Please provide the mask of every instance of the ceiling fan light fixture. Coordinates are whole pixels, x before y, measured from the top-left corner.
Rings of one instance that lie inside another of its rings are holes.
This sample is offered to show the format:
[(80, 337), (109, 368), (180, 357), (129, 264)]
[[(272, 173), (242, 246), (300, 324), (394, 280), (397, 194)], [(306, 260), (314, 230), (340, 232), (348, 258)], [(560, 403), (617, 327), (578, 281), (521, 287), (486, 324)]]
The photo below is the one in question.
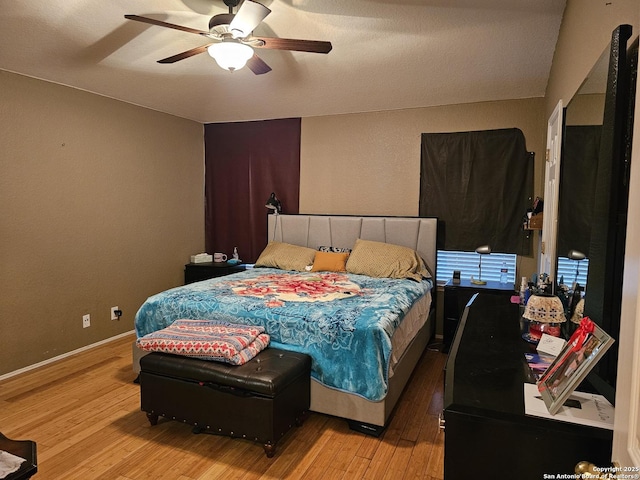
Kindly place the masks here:
[(222, 68), (231, 71), (239, 70), (245, 66), (247, 62), (254, 54), (253, 49), (249, 46), (233, 40), (225, 40), (225, 41), (211, 45), (207, 49), (208, 53), (217, 63)]

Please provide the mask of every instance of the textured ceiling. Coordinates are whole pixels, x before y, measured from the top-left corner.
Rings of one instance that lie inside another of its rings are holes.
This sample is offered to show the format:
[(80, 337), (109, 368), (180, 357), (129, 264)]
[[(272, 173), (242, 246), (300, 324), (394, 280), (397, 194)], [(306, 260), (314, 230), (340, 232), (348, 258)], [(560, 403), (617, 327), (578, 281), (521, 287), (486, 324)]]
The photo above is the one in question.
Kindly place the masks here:
[(124, 14), (135, 14), (207, 31), (210, 16), (229, 11), (222, 0), (112, 0), (100, 2), (93, 0), (1, 0), (0, 33), (0, 69), (59, 83), (204, 123), (339, 114), (544, 96), (565, 2), (561, 0), (263, 0), (273, 12), (254, 30), (256, 35), (287, 38), (332, 41), (333, 49), (328, 55), (260, 49), (255, 51), (274, 70), (258, 77), (247, 68), (232, 73), (221, 69), (206, 53), (172, 64), (158, 64), (158, 60), (207, 43), (206, 39), (189, 33), (125, 20)]

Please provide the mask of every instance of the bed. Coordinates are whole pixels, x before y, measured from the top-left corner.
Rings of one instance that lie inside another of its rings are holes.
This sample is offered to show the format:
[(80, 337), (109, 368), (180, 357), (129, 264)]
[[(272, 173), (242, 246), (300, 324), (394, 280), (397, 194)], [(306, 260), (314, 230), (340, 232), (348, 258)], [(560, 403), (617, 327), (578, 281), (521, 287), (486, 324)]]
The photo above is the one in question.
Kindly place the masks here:
[[(169, 290), (151, 297), (140, 307), (135, 322), (137, 336), (141, 337), (165, 327), (180, 318), (202, 318), (263, 326), (270, 335), (272, 346), (309, 354), (312, 358), (311, 410), (347, 419), (353, 429), (376, 435), (383, 430), (417, 362), (434, 332), (434, 308), (437, 220), (432, 218), (304, 215), (269, 215), (268, 244), (261, 256), (262, 267)], [(282, 257), (282, 251), (274, 257), (265, 254), (271, 247), (286, 248), (287, 260), (321, 250), (342, 251), (346, 249), (353, 250), (352, 257), (345, 256), (354, 266), (360, 258), (377, 269), (388, 248), (407, 247), (423, 260), (429, 272), (409, 279), (372, 277), (351, 267), (350, 272), (315, 271), (279, 265), (277, 259)], [(139, 357), (143, 354), (134, 345), (134, 370), (139, 371)], [(376, 255), (372, 262), (363, 252)], [(276, 265), (268, 263), (275, 257)]]

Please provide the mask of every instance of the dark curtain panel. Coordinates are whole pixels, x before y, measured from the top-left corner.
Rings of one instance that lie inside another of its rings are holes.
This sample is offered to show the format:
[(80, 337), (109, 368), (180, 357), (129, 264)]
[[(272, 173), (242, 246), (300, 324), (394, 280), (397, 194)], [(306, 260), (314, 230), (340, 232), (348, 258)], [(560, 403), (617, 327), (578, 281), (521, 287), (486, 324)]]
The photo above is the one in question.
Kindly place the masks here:
[(477, 246), (489, 244), (495, 252), (529, 254), (530, 242), (522, 228), (522, 220), (527, 208), (531, 206), (533, 186), (533, 155), (526, 151), (525, 137), (519, 129), (507, 129), (473, 132), (422, 134), (420, 194), (420, 216), (438, 216), (443, 229), (442, 244), (439, 248), (447, 250), (474, 251)]
[(267, 244), (267, 210), (264, 204), (273, 191), (282, 202), (283, 213), (298, 214), (299, 202), (300, 153), (301, 119), (295, 118), (262, 121), (205, 125), (205, 245), (208, 253), (225, 252), (230, 258), (234, 247), (238, 247), (240, 258), (245, 262), (254, 262)]
[(558, 256), (566, 256), (571, 249), (579, 250), (588, 256), (591, 236), (591, 225), (593, 221), (593, 212), (602, 126), (598, 125), (568, 126), (564, 130), (563, 148), (561, 164), (558, 222), (557, 249)]

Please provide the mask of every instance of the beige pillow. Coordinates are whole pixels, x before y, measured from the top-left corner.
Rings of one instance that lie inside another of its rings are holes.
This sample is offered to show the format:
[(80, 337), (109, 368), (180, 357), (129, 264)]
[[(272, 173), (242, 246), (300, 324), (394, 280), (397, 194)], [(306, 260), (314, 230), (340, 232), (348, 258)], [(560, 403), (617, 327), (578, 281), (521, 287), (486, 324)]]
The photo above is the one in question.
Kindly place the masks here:
[(407, 247), (379, 242), (357, 239), (346, 265), (346, 269), (348, 273), (367, 275), (372, 277), (401, 278), (408, 278), (419, 281), (430, 276), (422, 260), (416, 251)]
[(313, 264), (316, 250), (310, 248), (279, 242), (272, 241), (267, 245), (259, 257), (255, 264), (256, 267), (269, 267), (287, 270), (305, 271), (306, 267)]

